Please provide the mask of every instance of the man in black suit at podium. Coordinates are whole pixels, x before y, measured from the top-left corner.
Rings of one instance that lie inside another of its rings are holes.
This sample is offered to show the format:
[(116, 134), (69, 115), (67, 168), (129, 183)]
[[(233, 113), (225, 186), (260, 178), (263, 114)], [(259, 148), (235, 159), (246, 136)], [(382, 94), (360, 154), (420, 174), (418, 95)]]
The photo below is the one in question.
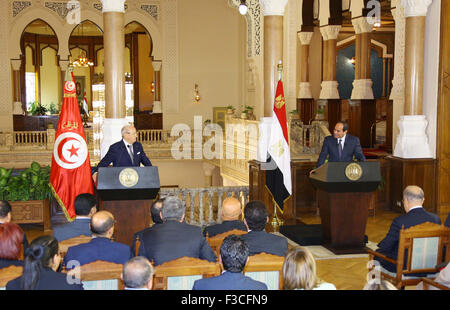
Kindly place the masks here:
[(93, 170), (94, 175), (94, 179), (96, 179), (96, 174), (99, 167), (108, 167), (112, 163), (114, 167), (123, 167), (132, 166), (139, 167), (141, 163), (145, 166), (152, 166), (151, 162), (144, 152), (142, 144), (136, 141), (137, 137), (136, 128), (130, 125), (126, 125), (121, 129), (122, 136), (122, 140), (111, 145), (107, 153)]
[[(322, 149), (317, 162), (316, 167), (317, 168), (324, 164), (329, 155), (328, 162), (348, 162), (353, 161), (353, 156), (360, 161), (364, 161), (366, 160), (361, 147), (360, 143), (359, 138), (351, 135), (347, 133), (348, 129), (348, 124), (344, 121), (339, 121), (335, 126), (333, 136), (327, 136), (324, 140), (323, 144)], [(314, 170), (310, 171), (313, 172)]]

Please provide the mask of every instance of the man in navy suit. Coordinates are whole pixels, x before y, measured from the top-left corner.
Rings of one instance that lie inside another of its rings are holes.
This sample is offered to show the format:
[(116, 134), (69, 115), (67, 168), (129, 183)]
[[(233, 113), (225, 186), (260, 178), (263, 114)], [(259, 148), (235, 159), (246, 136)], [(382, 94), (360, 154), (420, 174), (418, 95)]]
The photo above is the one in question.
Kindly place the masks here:
[(204, 231), (204, 235), (206, 236), (206, 233), (210, 237), (229, 231), (236, 229), (240, 230), (247, 231), (247, 229), (245, 225), (239, 218), (241, 214), (241, 204), (239, 200), (233, 197), (227, 197), (223, 202), (221, 211), (222, 223), (213, 225), (206, 227)]
[(207, 260), (211, 262), (216, 262), (217, 258), (201, 232), (201, 228), (184, 222), (185, 212), (185, 208), (184, 203), (177, 197), (173, 196), (169, 196), (164, 199), (161, 215), (164, 223), (157, 226), (148, 231), (143, 234), (139, 251), (139, 256), (145, 256), (156, 266), (168, 261), (183, 257), (185, 256)]
[(317, 168), (324, 164), (328, 156), (328, 162), (348, 162), (353, 161), (353, 156), (360, 161), (365, 161), (365, 157), (362, 151), (359, 139), (360, 138), (347, 134), (348, 128), (348, 124), (344, 121), (339, 121), (335, 126), (333, 136), (327, 136), (324, 140), (323, 144), (322, 149), (317, 162), (316, 167)]
[[(399, 238), (401, 228), (407, 229), (409, 227), (418, 225), (422, 223), (429, 222), (441, 224), (440, 218), (436, 215), (427, 211), (423, 208), (424, 196), (423, 190), (417, 186), (407, 186), (403, 193), (403, 203), (406, 214), (394, 219), (386, 236), (378, 245), (378, 249), (376, 251), (389, 257), (397, 261)], [(391, 272), (396, 272), (396, 266), (383, 260), (379, 259), (375, 256), (375, 260), (379, 261), (383, 268)]]
[(265, 232), (265, 226), (269, 219), (266, 206), (260, 201), (249, 201), (244, 209), (244, 223), (248, 229), (248, 233), (241, 236), (247, 243), (249, 247), (250, 255), (254, 255), (262, 252), (280, 256), (285, 256), (288, 250), (288, 244), (286, 238)]
[(219, 262), (223, 271), (221, 275), (215, 277), (196, 280), (194, 283), (193, 290), (267, 290), (266, 284), (252, 279), (244, 275), (243, 271), (248, 261), (249, 251), (248, 245), (240, 236), (234, 235), (229, 235), (223, 241), (220, 250)]
[(129, 246), (116, 242), (110, 240), (114, 232), (114, 217), (109, 211), (99, 211), (92, 216), (91, 223), (91, 227), (93, 238), (89, 243), (82, 244), (75, 246), (69, 248), (63, 262), (67, 269), (75, 267), (73, 264), (67, 264), (72, 260), (77, 261), (81, 266), (98, 260), (116, 263), (119, 264), (123, 264), (131, 258), (131, 251)]
[(96, 205), (97, 203), (95, 198), (92, 194), (84, 193), (77, 196), (74, 202), (75, 211), (76, 215), (76, 219), (72, 222), (62, 225), (57, 226), (53, 228), (53, 235), (59, 242), (74, 237), (82, 235), (91, 236), (91, 227), (90, 229), (91, 217), (97, 212)]
[(139, 167), (141, 163), (145, 166), (152, 166), (151, 162), (145, 153), (143, 149), (142, 144), (136, 141), (137, 135), (135, 126), (127, 125), (121, 129), (122, 137), (123, 139), (120, 141), (111, 145), (106, 155), (102, 158), (97, 167), (93, 168), (93, 173), (97, 172), (99, 167), (108, 167), (112, 163), (114, 167), (118, 167), (133, 166)]

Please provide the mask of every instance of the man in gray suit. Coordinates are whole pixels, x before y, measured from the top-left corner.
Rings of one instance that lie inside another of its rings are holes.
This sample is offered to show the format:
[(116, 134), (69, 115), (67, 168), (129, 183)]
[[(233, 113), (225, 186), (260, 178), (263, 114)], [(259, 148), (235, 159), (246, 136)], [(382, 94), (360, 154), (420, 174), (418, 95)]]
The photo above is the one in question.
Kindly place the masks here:
[(75, 221), (62, 225), (54, 227), (53, 232), (54, 237), (58, 240), (58, 242), (78, 236), (82, 235), (91, 236), (91, 228), (90, 230), (91, 217), (97, 212), (96, 205), (96, 200), (94, 195), (88, 193), (84, 193), (77, 196), (74, 203), (75, 209), (76, 217)]
[(161, 213), (161, 217), (164, 223), (156, 226), (143, 234), (141, 244), (139, 250), (139, 256), (145, 256), (156, 265), (179, 258), (186, 256), (189, 257), (204, 259), (212, 262), (216, 262), (217, 258), (201, 232), (201, 228), (184, 222), (185, 212), (185, 207), (183, 202), (178, 197), (170, 196), (164, 200)]

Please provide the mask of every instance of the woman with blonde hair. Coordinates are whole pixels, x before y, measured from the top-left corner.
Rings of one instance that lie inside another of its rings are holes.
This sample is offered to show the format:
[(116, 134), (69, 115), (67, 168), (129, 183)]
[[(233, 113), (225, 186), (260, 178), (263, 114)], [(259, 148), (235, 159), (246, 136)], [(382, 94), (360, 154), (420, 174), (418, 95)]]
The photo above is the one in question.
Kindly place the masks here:
[(288, 251), (283, 264), (283, 268), (284, 290), (291, 290), (295, 289), (302, 290), (336, 290), (336, 288), (333, 284), (324, 282), (319, 279), (316, 274), (316, 264), (313, 256), (310, 251), (303, 247), (297, 247)]

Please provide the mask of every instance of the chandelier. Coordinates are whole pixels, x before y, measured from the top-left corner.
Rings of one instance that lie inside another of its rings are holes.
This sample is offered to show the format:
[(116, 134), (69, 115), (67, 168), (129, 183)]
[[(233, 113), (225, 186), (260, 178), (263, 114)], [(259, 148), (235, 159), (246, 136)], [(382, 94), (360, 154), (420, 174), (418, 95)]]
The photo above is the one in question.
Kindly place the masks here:
[(83, 52), (82, 52), (77, 59), (70, 64), (73, 67), (89, 67), (94, 65), (94, 63), (89, 61), (87, 57), (85, 56)]

